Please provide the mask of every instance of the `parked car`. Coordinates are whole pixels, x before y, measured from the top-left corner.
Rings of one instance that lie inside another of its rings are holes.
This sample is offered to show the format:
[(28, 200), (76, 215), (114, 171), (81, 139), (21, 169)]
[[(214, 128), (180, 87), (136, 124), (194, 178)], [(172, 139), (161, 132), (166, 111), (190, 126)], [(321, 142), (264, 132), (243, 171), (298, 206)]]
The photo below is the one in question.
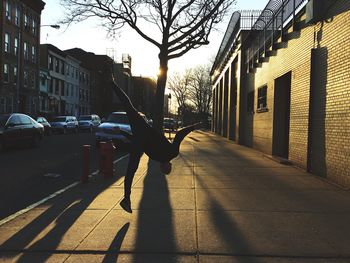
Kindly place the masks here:
[(53, 132), (59, 132), (63, 134), (65, 134), (70, 131), (77, 133), (78, 133), (79, 127), (78, 121), (77, 120), (75, 116), (57, 116), (50, 122), (51, 128)]
[[(131, 129), (128, 118), (127, 117), (126, 112), (112, 112), (102, 124), (98, 126), (96, 133), (95, 132), (96, 144), (98, 147), (99, 143), (99, 142), (108, 141), (112, 141), (116, 143), (127, 144), (131, 142), (124, 136), (120, 133), (120, 129), (121, 130), (125, 131), (131, 134)], [(147, 119), (146, 117), (143, 113), (139, 113), (146, 121), (147, 123)]]
[(38, 146), (43, 136), (44, 130), (43, 125), (37, 122), (29, 116), (24, 114), (18, 113), (14, 113), (10, 114), (4, 114), (0, 115), (0, 152), (5, 148), (18, 145), (29, 144), (33, 146)]
[(46, 120), (47, 119), (43, 117), (39, 117), (35, 120), (39, 123), (42, 124), (44, 128), (44, 132), (46, 135), (50, 135), (51, 133), (51, 127), (50, 123)]
[(87, 130), (91, 132), (101, 124), (101, 120), (99, 116), (94, 114), (90, 115), (83, 115), (79, 116), (78, 121), (80, 130)]
[(164, 118), (163, 122), (163, 126), (164, 130), (168, 130), (173, 131), (177, 130), (178, 126), (177, 121), (175, 119), (171, 118)]

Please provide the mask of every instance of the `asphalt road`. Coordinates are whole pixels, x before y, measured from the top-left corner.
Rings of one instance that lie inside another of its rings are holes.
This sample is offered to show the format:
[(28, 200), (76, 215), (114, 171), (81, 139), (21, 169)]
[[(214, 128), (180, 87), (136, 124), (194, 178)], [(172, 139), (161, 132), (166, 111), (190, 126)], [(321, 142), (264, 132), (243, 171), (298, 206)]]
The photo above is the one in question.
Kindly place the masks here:
[[(22, 147), (8, 150), (4, 152), (0, 153), (0, 220), (40, 200), (80, 179), (82, 171), (82, 145), (87, 144), (91, 144), (90, 165), (90, 174), (98, 169), (98, 161), (99, 157), (98, 150), (95, 146), (93, 134), (80, 132), (79, 134), (53, 135), (45, 137), (41, 142), (40, 146), (36, 148)], [(115, 155), (115, 159), (126, 154), (126, 151), (117, 151)], [(51, 173), (55, 176), (46, 176)]]

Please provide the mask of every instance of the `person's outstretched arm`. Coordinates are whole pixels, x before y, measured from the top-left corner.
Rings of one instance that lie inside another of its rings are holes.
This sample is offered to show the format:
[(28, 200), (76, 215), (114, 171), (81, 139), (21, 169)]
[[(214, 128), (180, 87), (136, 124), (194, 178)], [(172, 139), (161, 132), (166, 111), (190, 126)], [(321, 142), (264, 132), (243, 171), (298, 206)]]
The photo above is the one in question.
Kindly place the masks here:
[(177, 146), (176, 147), (176, 149), (179, 149), (181, 143), (184, 138), (191, 132), (200, 127), (200, 123), (196, 123), (196, 124), (191, 125), (183, 128), (181, 129), (177, 132), (173, 141), (173, 145)]
[(129, 110), (135, 111), (137, 111), (136, 110), (133, 105), (130, 99), (124, 91), (117, 85), (113, 76), (112, 74), (112, 86), (113, 90), (116, 94), (119, 99), (123, 105), (125, 109), (126, 112), (131, 111)]

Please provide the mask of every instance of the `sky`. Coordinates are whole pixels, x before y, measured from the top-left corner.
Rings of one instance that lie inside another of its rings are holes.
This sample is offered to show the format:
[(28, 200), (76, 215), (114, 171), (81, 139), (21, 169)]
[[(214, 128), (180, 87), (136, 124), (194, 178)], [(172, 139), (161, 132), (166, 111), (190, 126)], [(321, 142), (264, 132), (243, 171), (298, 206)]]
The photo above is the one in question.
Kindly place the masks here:
[[(62, 26), (58, 30), (45, 25), (57, 24), (64, 16), (64, 9), (60, 4), (60, 0), (43, 0), (46, 4), (41, 16), (41, 43), (49, 43), (56, 46), (62, 50), (78, 47), (90, 52), (103, 55), (107, 54), (112, 55), (117, 62), (120, 62), (123, 53), (128, 53), (132, 58), (132, 74), (135, 76), (156, 77), (159, 68), (158, 51), (156, 47), (144, 40), (133, 31), (127, 28), (121, 30), (115, 39), (111, 39), (107, 37), (107, 32), (99, 25), (99, 21), (92, 19), (75, 24), (68, 27)], [(168, 66), (170, 75), (175, 72), (183, 72), (185, 69), (208, 63), (215, 57), (220, 45), (230, 18), (228, 15), (227, 19), (220, 24), (220, 29), (211, 33), (209, 38), (210, 44), (191, 51), (179, 58), (170, 61)], [(236, 4), (232, 10), (262, 10), (269, 0), (237, 0)]]

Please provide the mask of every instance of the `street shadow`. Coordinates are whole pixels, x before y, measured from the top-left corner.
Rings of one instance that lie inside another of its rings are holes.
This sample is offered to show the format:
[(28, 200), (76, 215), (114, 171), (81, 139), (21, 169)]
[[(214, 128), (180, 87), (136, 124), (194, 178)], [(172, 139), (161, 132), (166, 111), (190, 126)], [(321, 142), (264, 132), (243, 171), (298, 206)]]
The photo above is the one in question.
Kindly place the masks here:
[(112, 251), (114, 253), (105, 254), (107, 255), (103, 258), (102, 263), (118, 262), (119, 253), (121, 246), (128, 230), (130, 225), (130, 223), (126, 223), (118, 232), (116, 236), (112, 242), (108, 250), (108, 251)]
[[(59, 196), (46, 202), (45, 206), (51, 206), (35, 218), (17, 232), (0, 246), (0, 251), (9, 251), (23, 253), (16, 262), (31, 262), (32, 258), (29, 252), (44, 251), (55, 251), (58, 253), (74, 253), (75, 245), (61, 243), (62, 239), (73, 226), (82, 214), (88, 210), (89, 205), (103, 192), (116, 182), (121, 177), (125, 175), (117, 172), (114, 177), (107, 179), (100, 177), (95, 178), (87, 184), (81, 184)], [(50, 256), (50, 253), (39, 253), (35, 259), (35, 263), (46, 262)], [(127, 227), (125, 226), (119, 231), (121, 236), (117, 236), (112, 245), (118, 245), (120, 241), (126, 233)], [(84, 230), (84, 227), (77, 227), (77, 232), (74, 232), (72, 236), (78, 235), (83, 236), (80, 232)], [(79, 244), (80, 240), (71, 239), (74, 244)], [(125, 169), (116, 169), (118, 171)], [(62, 247), (61, 250), (56, 248)], [(40, 209), (36, 210), (40, 213)], [(117, 166), (121, 165), (118, 162)]]
[[(132, 260), (136, 263), (145, 261), (143, 253), (161, 252), (164, 253), (172, 253), (176, 252), (177, 248), (175, 241), (173, 225), (172, 210), (169, 197), (169, 191), (166, 179), (164, 174), (162, 174), (159, 168), (159, 163), (149, 159), (147, 173), (145, 177), (142, 197), (140, 202), (137, 222), (138, 222), (137, 228), (138, 230), (136, 240), (135, 248), (137, 252)], [(177, 262), (176, 257), (175, 256), (165, 262)]]
[[(226, 177), (236, 176), (237, 182), (233, 181), (231, 186), (227, 185), (226, 188), (232, 188), (232, 191), (241, 191), (241, 195), (249, 196), (249, 199), (256, 199), (256, 205), (242, 203), (245, 196), (241, 196), (242, 200), (237, 200), (237, 211), (241, 210), (267, 213), (273, 211), (287, 212), (292, 211), (311, 213), (319, 213), (321, 218), (328, 213), (347, 213), (349, 209), (348, 205), (350, 196), (346, 192), (308, 175), (304, 172), (292, 167), (277, 165), (274, 161), (265, 160), (265, 166), (261, 166), (260, 160), (264, 159), (261, 155), (259, 159), (255, 156), (253, 158), (243, 155), (239, 156), (240, 151), (245, 150), (241, 145), (239, 149), (232, 144), (232, 161), (237, 161), (238, 167), (242, 172), (235, 175), (233, 170), (229, 172), (228, 167), (235, 167), (231, 164), (227, 167), (223, 167), (219, 164), (215, 162), (210, 163), (211, 168), (223, 177), (223, 173), (227, 170)], [(244, 224), (236, 222), (231, 212), (225, 210), (218, 200), (224, 200), (224, 191), (220, 197), (220, 187), (216, 188), (214, 184), (210, 189), (204, 178), (195, 174), (197, 184), (196, 189), (200, 188), (207, 194), (208, 206), (207, 210), (213, 225), (217, 231), (219, 236), (224, 242), (226, 246), (234, 249), (234, 253), (247, 256), (251, 253), (255, 251), (257, 244), (253, 234), (257, 235), (259, 232), (252, 232), (246, 228)], [(283, 235), (282, 239), (287, 246), (283, 245), (284, 249), (295, 244), (309, 246), (314, 249), (313, 243), (317, 236), (309, 235), (310, 240), (299, 240), (292, 238), (282, 230), (277, 229), (277, 233)], [(296, 235), (302, 235), (302, 232), (312, 227), (316, 228), (315, 232), (322, 230), (320, 225), (311, 225), (306, 218), (295, 232)], [(273, 223), (274, 217), (271, 212), (271, 220), (261, 221), (259, 229), (269, 229)], [(249, 260), (243, 258), (236, 262), (265, 262), (263, 258), (249, 258)], [(255, 181), (253, 175), (246, 171), (250, 169), (259, 169), (254, 172), (254, 176), (260, 177), (260, 182), (250, 183)], [(339, 226), (330, 224), (328, 234), (331, 233), (331, 229), (338, 233)], [(221, 142), (220, 149), (223, 149), (225, 144), (228, 144), (225, 138), (221, 138)], [(272, 197), (264, 199), (262, 195), (265, 192)], [(230, 158), (231, 153), (228, 151), (223, 154)], [(339, 238), (329, 234), (329, 239)], [(282, 171), (284, 169), (291, 171), (290, 173)], [(306, 183), (300, 187), (297, 183)], [(325, 193), (325, 199), (319, 198)], [(346, 218), (341, 222), (346, 225)], [(254, 148), (249, 151), (254, 152)], [(216, 153), (212, 150), (211, 154)], [(210, 176), (215, 177), (214, 173)], [(242, 184), (243, 180), (247, 181)], [(205, 154), (210, 154), (209, 151)]]
[[(210, 217), (213, 223), (213, 226), (217, 229), (220, 234), (220, 236), (224, 241), (228, 247), (233, 247), (236, 253), (242, 254), (242, 251), (249, 251), (252, 249), (249, 242), (244, 235), (240, 229), (238, 224), (234, 221), (232, 219), (228, 213), (224, 209), (215, 199), (206, 187), (201, 177), (194, 174), (196, 178), (198, 183), (202, 186), (201, 189), (205, 191), (209, 197), (210, 203), (210, 207), (208, 210), (210, 213)], [(244, 258), (240, 258), (236, 257), (237, 262), (242, 262), (259, 263), (263, 261), (258, 258), (249, 258), (249, 261), (243, 257)], [(188, 160), (184, 159), (184, 162), (189, 166), (191, 165)], [(219, 171), (221, 167), (217, 167)], [(195, 188), (198, 189), (197, 185)]]

